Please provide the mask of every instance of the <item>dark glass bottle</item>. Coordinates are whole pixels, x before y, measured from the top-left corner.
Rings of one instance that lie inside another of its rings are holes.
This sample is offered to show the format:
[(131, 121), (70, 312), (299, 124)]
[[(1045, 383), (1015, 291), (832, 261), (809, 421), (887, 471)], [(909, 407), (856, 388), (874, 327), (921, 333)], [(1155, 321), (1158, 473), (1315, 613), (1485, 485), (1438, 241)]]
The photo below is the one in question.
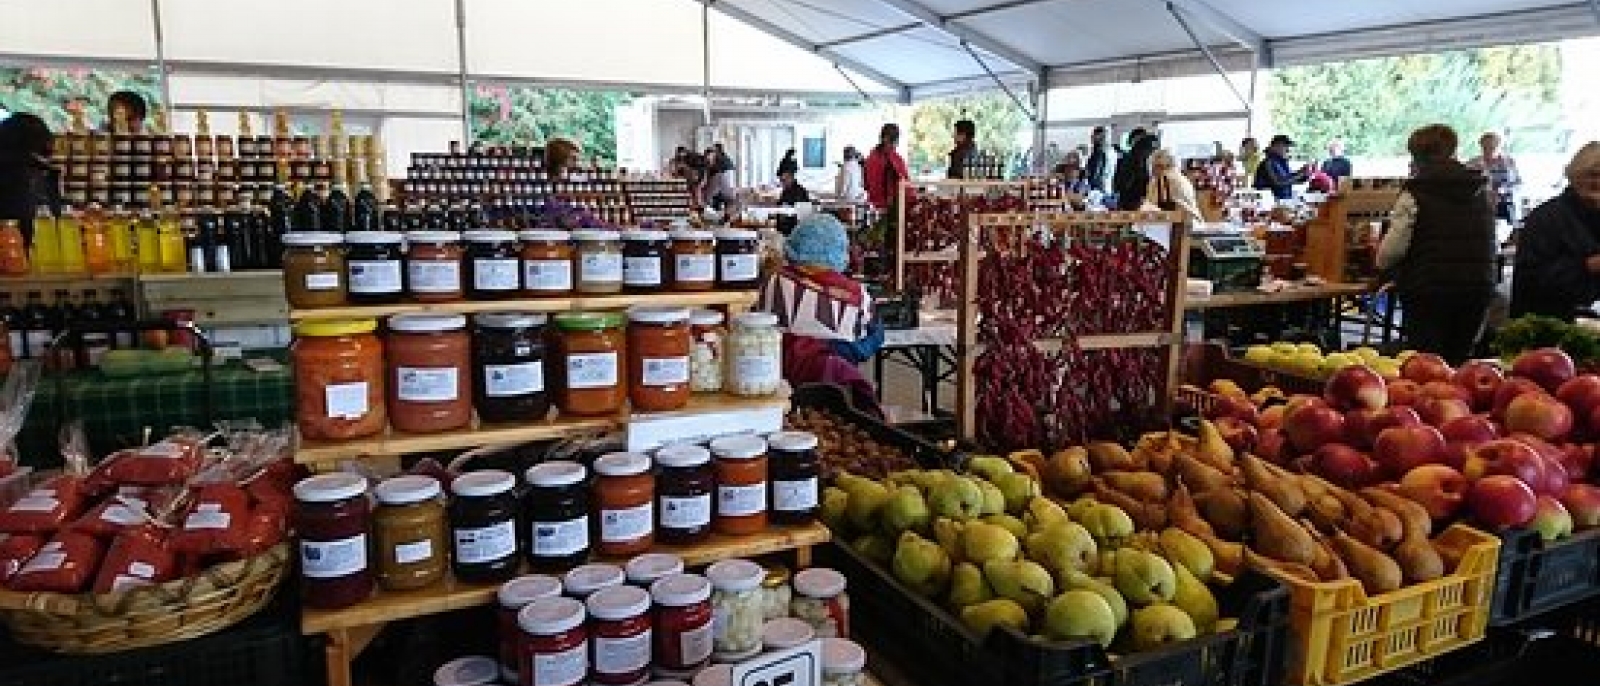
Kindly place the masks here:
[(290, 229), (297, 231), (323, 231), (322, 206), (319, 195), (311, 186), (304, 186), (295, 205), (293, 222)]
[[(47, 310), (48, 322), (47, 326), (51, 340), (56, 340), (66, 333), (69, 327), (79, 321), (81, 315), (79, 309), (74, 303), (70, 291), (63, 289), (59, 289), (54, 292), (54, 304)], [(55, 370), (70, 370), (74, 368), (81, 346), (81, 339), (70, 339), (62, 338), (60, 343), (54, 350), (54, 355), (48, 362)]]
[(352, 231), (378, 231), (382, 225), (380, 221), (380, 208), (375, 194), (369, 182), (362, 182), (354, 200), (352, 214)]
[(188, 268), (191, 273), (204, 273), (212, 269), (212, 248), (220, 219), (215, 209), (207, 208), (197, 213), (185, 232), (185, 245), (188, 258)]
[(83, 332), (77, 365), (84, 369), (97, 367), (101, 358), (113, 347), (113, 334), (106, 320), (104, 307), (100, 301), (98, 292), (93, 290), (84, 292), (84, 303), (79, 309), (79, 324)]
[(352, 213), (351, 200), (346, 189), (343, 184), (335, 184), (329, 191), (323, 204), (322, 215), (324, 230), (335, 232), (346, 232), (351, 230)]
[(281, 233), (291, 230), (293, 226), (294, 201), (284, 183), (275, 184), (267, 205), (270, 222), (277, 232)]
[(222, 228), (233, 270), (250, 270), (263, 268), (259, 241), (256, 237), (255, 227), (248, 205), (234, 205), (224, 214)]

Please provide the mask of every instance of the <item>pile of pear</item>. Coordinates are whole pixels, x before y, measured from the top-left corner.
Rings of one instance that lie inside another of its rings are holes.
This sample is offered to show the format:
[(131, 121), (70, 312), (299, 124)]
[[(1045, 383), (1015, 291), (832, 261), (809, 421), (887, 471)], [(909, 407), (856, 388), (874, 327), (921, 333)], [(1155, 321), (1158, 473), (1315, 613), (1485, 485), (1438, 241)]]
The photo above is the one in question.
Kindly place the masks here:
[(842, 473), (824, 493), (821, 515), (838, 537), (915, 592), (943, 604), (980, 638), (1002, 625), (1047, 641), (1093, 641), (1120, 654), (1147, 650), (1219, 630), (1219, 605), (1206, 581), (1215, 577), (1213, 556), (1204, 542), (1177, 528), (1141, 533), (1123, 508), (1087, 497), (1065, 506), (1043, 495), (1035, 467), (992, 455), (969, 459), (963, 474), (948, 470), (899, 470), (880, 480)]
[(1248, 454), (1236, 454), (1210, 421), (1201, 421), (1196, 438), (1169, 431), (1145, 434), (1130, 451), (1115, 443), (1094, 443), (1018, 460), (1038, 469), (1048, 495), (1063, 499), (1086, 497), (1122, 508), (1140, 530), (1179, 530), (1206, 545), (1217, 572), (1234, 576), (1248, 566), (1288, 579), (1314, 583), (1356, 579), (1370, 596), (1440, 578), (1456, 567), (1465, 551), (1445, 535), (1430, 539), (1433, 523), (1425, 508), (1388, 487), (1376, 486), (1351, 491), (1311, 474), (1294, 473)]

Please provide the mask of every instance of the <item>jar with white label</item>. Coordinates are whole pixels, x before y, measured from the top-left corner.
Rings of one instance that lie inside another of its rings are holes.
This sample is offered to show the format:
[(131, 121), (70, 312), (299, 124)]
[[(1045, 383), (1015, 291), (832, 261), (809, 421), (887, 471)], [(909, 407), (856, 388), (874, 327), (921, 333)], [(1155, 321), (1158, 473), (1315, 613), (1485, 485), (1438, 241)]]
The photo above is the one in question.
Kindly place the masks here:
[(332, 307), (345, 304), (347, 296), (344, 249), (344, 236), (338, 233), (307, 231), (292, 231), (282, 234), (284, 249), (282, 259), (286, 299), (291, 307), (300, 308)]
[(690, 386), (693, 393), (714, 393), (723, 390), (725, 370), (725, 346), (727, 331), (724, 325), (725, 316), (720, 311), (708, 309), (691, 310), (690, 319), (691, 350), (690, 357)]
[(637, 230), (622, 233), (624, 288), (631, 293), (654, 293), (664, 290), (667, 278), (669, 260), (671, 256), (668, 232), (655, 230)]
[(711, 533), (716, 491), (716, 483), (710, 451), (699, 445), (675, 444), (662, 447), (655, 453), (655, 461), (659, 469), (656, 481), (658, 523), (656, 536), (664, 542), (675, 544), (689, 544), (703, 542)]
[(378, 582), (386, 590), (407, 590), (430, 585), (442, 578), (447, 568), (447, 523), (441, 488), (436, 478), (418, 475), (404, 475), (385, 480), (374, 489), (379, 505), (374, 516), (374, 530), (379, 571)]
[(717, 287), (724, 289), (756, 289), (760, 284), (761, 251), (758, 231), (745, 229), (727, 229), (716, 232), (717, 276)]
[(647, 589), (656, 581), (662, 578), (683, 572), (685, 567), (683, 559), (675, 554), (657, 552), (640, 554), (628, 560), (624, 567), (628, 584)]
[(347, 294), (350, 303), (360, 305), (391, 304), (401, 302), (403, 295), (403, 270), (402, 245), (404, 238), (400, 233), (377, 231), (362, 231), (345, 234), (346, 253), (345, 259)]
[(451, 481), (452, 500), (449, 509), (449, 520), (453, 545), (453, 572), (458, 580), (471, 583), (502, 582), (515, 575), (518, 567), (518, 546), (517, 535), (518, 509), (514, 489), (516, 482), (513, 474), (499, 470), (481, 470), (464, 474)]
[(634, 555), (648, 550), (653, 546), (655, 525), (654, 510), (654, 477), (651, 473), (652, 463), (649, 457), (640, 453), (619, 452), (607, 454), (595, 459), (593, 466), (595, 472), (594, 495), (599, 517), (599, 540), (597, 548), (599, 555), (611, 557)]
[(489, 300), (515, 298), (522, 288), (521, 278), (522, 266), (516, 233), (510, 231), (490, 230), (464, 231), (467, 294), (469, 298), (475, 300)]
[(634, 307), (628, 311), (629, 323), (627, 339), (631, 405), (634, 410), (644, 412), (679, 410), (687, 404), (690, 396), (690, 358), (691, 346), (689, 320), (691, 312), (686, 308), (662, 307)]
[(529, 297), (559, 297), (569, 295), (574, 291), (574, 271), (575, 251), (569, 234), (563, 231), (547, 229), (521, 231), (518, 236), (522, 243), (520, 254), (523, 268), (523, 290)]
[(739, 396), (767, 396), (778, 392), (782, 387), (782, 335), (777, 327), (778, 319), (774, 314), (762, 312), (749, 312), (734, 317), (727, 344), (728, 370), (727, 386), (729, 391)]
[(291, 348), (295, 381), (295, 416), (300, 438), (310, 440), (339, 440), (375, 435), (386, 427), (383, 343), (374, 334), (378, 323), (372, 319), (323, 319), (297, 322), (294, 327), (295, 340)]
[(510, 684), (519, 683), (517, 648), (520, 632), (516, 617), (523, 607), (540, 598), (557, 597), (562, 594), (562, 584), (558, 578), (545, 575), (524, 575), (502, 584), (496, 593), (498, 609), (497, 616), (497, 635), (501, 677)]
[(622, 328), (623, 314), (614, 312), (564, 312), (554, 316), (560, 358), (554, 371), (561, 375), (557, 396), (557, 404), (562, 414), (581, 416), (596, 416), (614, 414), (622, 408), (626, 386), (622, 383), (625, 341)]
[(849, 613), (850, 603), (846, 590), (847, 580), (843, 574), (833, 569), (816, 567), (802, 570), (794, 575), (793, 584), (794, 594), (789, 610), (791, 615), (811, 624), (819, 637), (849, 638)]
[(588, 635), (585, 624), (587, 618), (584, 603), (567, 597), (558, 596), (536, 599), (521, 610), (517, 618), (521, 634), (519, 645), (519, 670), (522, 686), (577, 686), (583, 683), (588, 675), (590, 661)]
[(621, 233), (613, 230), (580, 230), (571, 233), (577, 249), (576, 263), (577, 267), (576, 291), (584, 294), (616, 294), (623, 290), (624, 268)]
[(402, 314), (388, 319), (390, 333), (385, 342), (388, 377), (388, 411), (391, 425), (397, 430), (410, 433), (432, 433), (467, 427), (472, 420), (471, 371), (471, 348), (464, 315)]
[(656, 610), (654, 620), (654, 655), (655, 671), (658, 676), (677, 678), (688, 678), (707, 664), (713, 652), (714, 640), (713, 614), (710, 601), (712, 589), (710, 582), (704, 576), (680, 573), (664, 577), (651, 585), (650, 591)]
[(866, 667), (866, 653), (861, 646), (847, 639), (841, 638), (823, 638), (822, 643), (822, 686), (863, 686), (863, 673)]
[(645, 590), (635, 586), (621, 585), (604, 588), (588, 596), (585, 603), (590, 619), (590, 631), (594, 649), (589, 682), (595, 686), (634, 686), (648, 678), (652, 659), (651, 595)]
[(737, 662), (748, 658), (762, 650), (761, 634), (765, 622), (761, 586), (766, 571), (759, 565), (744, 559), (730, 559), (717, 562), (707, 568), (706, 575), (713, 587), (711, 601), (714, 617), (713, 654), (717, 662)]
[(672, 289), (676, 291), (710, 291), (716, 284), (717, 267), (716, 238), (712, 231), (701, 230), (679, 230), (671, 232)]
[(607, 563), (589, 563), (574, 568), (564, 574), (562, 580), (565, 595), (581, 600), (585, 600), (600, 590), (625, 584), (625, 571), (620, 567)]
[(813, 433), (797, 431), (783, 431), (768, 435), (771, 490), (771, 518), (774, 523), (788, 525), (810, 524), (814, 520), (819, 504), (820, 462), (816, 453), (818, 439)]
[(523, 508), (529, 527), (527, 558), (531, 569), (543, 572), (566, 571), (588, 560), (591, 547), (587, 469), (579, 463), (567, 461), (548, 461), (529, 468), (525, 475), (529, 487), (523, 499)]
[(300, 541), (300, 568), (306, 606), (321, 609), (338, 609), (358, 604), (370, 595), (374, 586), (374, 576), (369, 564), (368, 532), (371, 524), (371, 511), (365, 479), (359, 475), (341, 472), (319, 475), (300, 480), (293, 488), (295, 500), (294, 525)]
[(472, 337), (474, 378), (473, 402), (481, 421), (502, 422), (542, 419), (549, 413), (550, 399), (546, 387), (546, 357), (544, 335), (547, 315), (539, 313), (504, 312), (479, 314), (474, 317), (475, 328)]
[(719, 533), (738, 536), (763, 532), (768, 526), (768, 462), (766, 441), (760, 437), (747, 435), (719, 437), (711, 442), (710, 449), (715, 458), (715, 471), (717, 487), (714, 528)]
[(461, 234), (449, 231), (416, 231), (406, 234), (407, 250), (405, 264), (406, 290), (412, 300), (427, 303), (450, 302), (458, 301), (464, 298), (463, 275), (463, 251), (460, 244)]

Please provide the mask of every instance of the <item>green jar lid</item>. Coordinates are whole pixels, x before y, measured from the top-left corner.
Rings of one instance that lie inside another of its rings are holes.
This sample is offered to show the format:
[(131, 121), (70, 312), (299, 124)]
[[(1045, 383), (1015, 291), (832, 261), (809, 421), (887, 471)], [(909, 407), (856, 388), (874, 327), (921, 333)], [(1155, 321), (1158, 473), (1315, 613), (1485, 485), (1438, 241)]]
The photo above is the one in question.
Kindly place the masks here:
[(563, 330), (597, 330), (622, 327), (625, 320), (624, 314), (620, 312), (564, 312), (555, 315), (553, 319), (557, 327)]

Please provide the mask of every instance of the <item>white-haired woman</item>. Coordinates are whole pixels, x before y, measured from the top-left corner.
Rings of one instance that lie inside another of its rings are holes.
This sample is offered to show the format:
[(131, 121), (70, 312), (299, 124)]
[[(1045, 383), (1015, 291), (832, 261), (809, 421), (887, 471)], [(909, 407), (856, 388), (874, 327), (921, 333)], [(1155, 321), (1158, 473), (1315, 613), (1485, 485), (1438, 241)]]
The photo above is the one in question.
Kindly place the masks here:
[(1192, 183), (1178, 168), (1177, 160), (1168, 149), (1160, 149), (1152, 154), (1150, 162), (1150, 180), (1147, 185), (1144, 201), (1145, 205), (1152, 206), (1165, 211), (1179, 211), (1184, 213), (1191, 226), (1204, 221), (1199, 208), (1196, 192)]
[(1511, 315), (1540, 314), (1570, 320), (1579, 310), (1588, 309), (1600, 298), (1600, 142), (1589, 142), (1580, 149), (1565, 168), (1568, 186), (1563, 193), (1545, 202), (1530, 212), (1519, 233), (1512, 288)]

